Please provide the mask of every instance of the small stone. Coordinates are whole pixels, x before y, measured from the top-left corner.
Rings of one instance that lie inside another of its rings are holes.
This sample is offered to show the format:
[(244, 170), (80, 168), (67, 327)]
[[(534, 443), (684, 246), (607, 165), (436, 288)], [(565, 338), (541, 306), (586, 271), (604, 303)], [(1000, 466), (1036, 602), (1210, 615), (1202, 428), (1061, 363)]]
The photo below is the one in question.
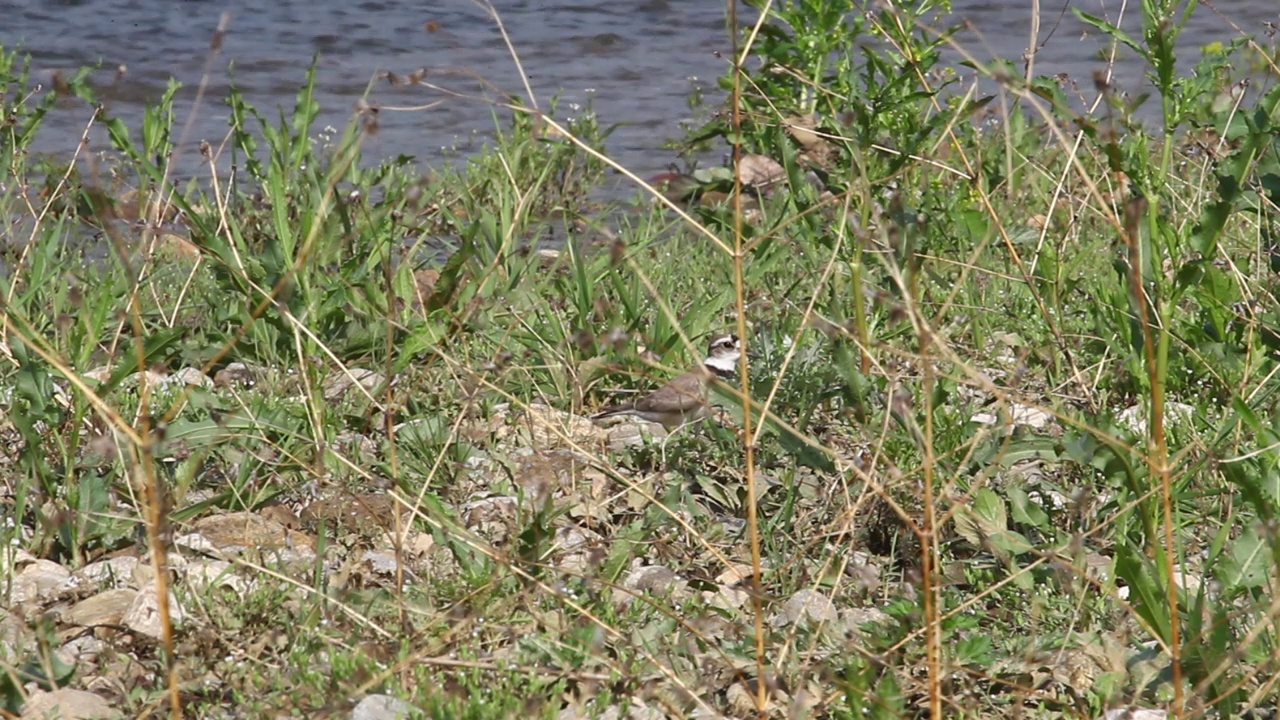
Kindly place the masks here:
[[(1122, 410), (1117, 417), (1119, 424), (1140, 435), (1147, 433), (1147, 419), (1148, 407), (1140, 404)], [(1165, 406), (1165, 426), (1189, 422), (1194, 416), (1195, 408), (1189, 404), (1177, 402), (1168, 402)]]
[[(158, 594), (156, 585), (152, 584), (140, 590), (122, 619), (122, 624), (137, 633), (158, 639), (162, 637), (162, 628)], [(171, 623), (175, 626), (180, 625), (185, 618), (185, 612), (170, 590), (168, 607)]]
[(323, 384), (323, 392), (326, 400), (332, 402), (339, 400), (358, 384), (366, 393), (372, 393), (385, 384), (386, 380), (385, 376), (371, 370), (360, 368), (349, 368), (336, 370)]
[(400, 699), (386, 695), (375, 694), (367, 696), (358, 703), (352, 712), (351, 720), (401, 720), (408, 717), (413, 709), (410, 704)]
[(214, 379), (215, 386), (220, 388), (235, 385), (250, 387), (255, 384), (255, 374), (245, 363), (235, 362), (229, 364), (215, 374)]
[[(1008, 410), (1008, 419), (1012, 426), (1022, 426), (1031, 428), (1035, 430), (1044, 430), (1053, 422), (1054, 416), (1050, 413), (1030, 405), (1016, 403), (1010, 403)], [(1003, 418), (1000, 414), (988, 412), (980, 412), (971, 416), (970, 421), (980, 425), (995, 426), (1001, 424)]]
[(50, 692), (33, 694), (23, 706), (21, 718), (26, 719), (89, 720), (99, 718), (110, 718), (116, 716), (116, 712), (105, 699), (91, 692), (67, 688), (63, 688)]
[(76, 665), (83, 671), (95, 665), (100, 654), (108, 648), (108, 643), (91, 634), (84, 634), (65, 643), (59, 651), (59, 657), (65, 662)]
[(816, 590), (807, 588), (794, 593), (771, 620), (773, 627), (783, 627), (795, 624), (804, 624), (810, 626), (833, 623), (839, 619), (839, 613), (830, 598)]
[(152, 390), (163, 390), (168, 388), (170, 384), (169, 377), (160, 373), (149, 370), (136, 372), (124, 378), (120, 387), (139, 388), (144, 384)]
[(847, 608), (840, 611), (840, 624), (847, 633), (855, 636), (861, 634), (865, 625), (872, 623), (881, 623), (893, 620), (886, 612), (874, 607), (863, 607), (861, 608)]
[(202, 593), (211, 588), (229, 589), (242, 597), (250, 590), (251, 584), (246, 579), (235, 573), (232, 564), (228, 561), (217, 559), (206, 559), (192, 562), (185, 568), (184, 577), (189, 588), (194, 591)]
[(120, 586), (130, 582), (139, 563), (139, 559), (131, 555), (123, 555), (91, 563), (78, 570), (76, 575), (96, 583), (109, 586)]
[(71, 573), (64, 567), (51, 561), (40, 559), (25, 566), (14, 579), (10, 590), (9, 601), (13, 607), (23, 603), (45, 599), (57, 593), (71, 581)]
[(642, 419), (631, 417), (626, 417), (607, 429), (607, 448), (613, 452), (620, 452), (628, 448), (642, 446), (647, 438), (660, 439), (667, 437), (668, 433), (661, 424), (648, 422)]
[[(252, 512), (236, 512), (210, 516), (194, 523), (195, 532), (223, 554), (236, 555), (246, 551), (283, 549), (298, 544), (310, 546), (310, 540), (303, 534), (290, 531), (280, 523)], [(179, 542), (186, 539), (185, 535)]]
[(739, 168), (742, 184), (757, 187), (765, 187), (786, 179), (786, 172), (782, 165), (775, 160), (766, 156), (758, 154), (748, 154), (740, 159)]
[(1099, 720), (1164, 720), (1167, 716), (1167, 712), (1163, 710), (1134, 708), (1111, 709), (1096, 719)]
[(214, 381), (197, 368), (191, 367), (184, 367), (175, 373), (172, 377), (173, 381), (188, 386), (194, 386), (212, 389), (214, 386)]
[(604, 432), (589, 419), (561, 411), (542, 404), (534, 403), (529, 405), (521, 415), (512, 419), (515, 427), (528, 431), (532, 447), (540, 448), (570, 447), (574, 445), (585, 445), (597, 443), (605, 437)]
[(749, 586), (754, 571), (750, 565), (738, 564), (731, 564), (725, 571), (715, 578), (716, 583), (721, 587), (716, 591), (704, 591), (701, 596), (710, 605), (724, 609), (736, 609), (745, 605), (750, 599), (750, 593), (741, 586)]
[(112, 373), (112, 368), (108, 366), (102, 366), (91, 369), (83, 374), (83, 378), (95, 381), (99, 383), (105, 383), (110, 377)]
[(621, 586), (614, 589), (612, 596), (615, 603), (622, 605), (627, 605), (634, 601), (638, 595), (648, 592), (660, 594), (673, 593), (686, 587), (688, 583), (679, 577), (675, 572), (664, 566), (658, 565), (650, 565), (636, 568), (631, 571), (624, 580)]
[(122, 619), (136, 599), (137, 591), (129, 589), (113, 589), (102, 592), (77, 603), (63, 613), (63, 620), (70, 624), (88, 627), (120, 625)]

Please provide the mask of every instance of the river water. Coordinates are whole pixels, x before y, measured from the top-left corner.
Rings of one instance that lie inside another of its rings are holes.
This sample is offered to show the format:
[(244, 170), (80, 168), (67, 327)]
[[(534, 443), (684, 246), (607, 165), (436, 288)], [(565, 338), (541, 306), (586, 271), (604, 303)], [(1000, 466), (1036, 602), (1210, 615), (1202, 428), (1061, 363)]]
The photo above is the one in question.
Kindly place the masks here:
[[(231, 79), (271, 118), (279, 104), (289, 108), (311, 58), (318, 53), (318, 95), (323, 111), (319, 126), (342, 127), (371, 82), (370, 101), (381, 105), (380, 130), (366, 145), (367, 158), (409, 154), (428, 167), (473, 150), (494, 130), (493, 107), (484, 101), (480, 77), (502, 92), (523, 93), (522, 81), (495, 21), (472, 0), (270, 0), (266, 2), (218, 2), (202, 0), (0, 0), (0, 46), (21, 48), (32, 55), (36, 77), (48, 83), (55, 72), (101, 63), (93, 81), (112, 112), (137, 126), (143, 105), (161, 95), (171, 75), (185, 84), (178, 107), (179, 126), (193, 118), (183, 153), (192, 158), (201, 139), (216, 144), (226, 135), (225, 94)], [(675, 159), (662, 142), (681, 135), (681, 124), (694, 116), (686, 102), (691, 86), (702, 85), (710, 102), (722, 97), (715, 85), (729, 51), (724, 3), (704, 0), (494, 0), (541, 107), (558, 94), (562, 116), (591, 103), (603, 125), (621, 123), (607, 142), (608, 153), (642, 175), (662, 170)], [(1089, 89), (1108, 42), (1074, 17), (1068, 6), (1118, 21), (1131, 32), (1140, 32), (1138, 0), (954, 0), (954, 19), (972, 23), (957, 38), (977, 59), (1004, 57), (1020, 62), (1029, 44), (1035, 6), (1039, 6), (1040, 27), (1036, 74), (1067, 74)], [(1180, 42), (1181, 53), (1193, 59), (1201, 45), (1251, 34), (1265, 47), (1275, 46), (1269, 34), (1280, 20), (1277, 0), (1218, 0), (1218, 7), (1200, 5)], [(37, 149), (52, 152), (73, 151), (90, 113), (82, 104), (68, 103), (52, 116)], [(473, 97), (449, 97), (420, 86), (396, 86), (374, 78), (387, 71), (403, 74), (425, 67), (428, 79)], [(1144, 67), (1131, 54), (1117, 68), (1120, 85), (1140, 83)], [(209, 85), (204, 103), (192, 113), (192, 98), (208, 66)], [(219, 53), (211, 60), (210, 41), (223, 18), (228, 18)], [(104, 149), (101, 133), (94, 133), (93, 148)], [(429, 104), (429, 109), (392, 110)]]

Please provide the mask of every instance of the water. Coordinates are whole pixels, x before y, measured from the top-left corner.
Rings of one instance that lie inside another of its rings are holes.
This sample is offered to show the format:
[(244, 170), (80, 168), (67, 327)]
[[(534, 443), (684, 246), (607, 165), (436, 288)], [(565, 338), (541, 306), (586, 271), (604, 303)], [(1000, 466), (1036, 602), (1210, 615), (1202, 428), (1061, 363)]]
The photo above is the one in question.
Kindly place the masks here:
[[(278, 105), (289, 107), (313, 55), (319, 54), (318, 97), (324, 111), (318, 126), (342, 127), (371, 82), (370, 100), (380, 105), (379, 131), (366, 145), (367, 157), (412, 154), (425, 167), (448, 161), (448, 148), (473, 149), (493, 130), (492, 110), (478, 76), (504, 92), (523, 94), (522, 82), (499, 30), (483, 8), (468, 0), (447, 0), (433, 5), (409, 0), (274, 0), (254, 3), (195, 0), (0, 0), (0, 45), (20, 45), (33, 56), (38, 78), (49, 81), (55, 71), (101, 62), (93, 81), (112, 111), (136, 126), (144, 103), (160, 96), (171, 75), (185, 84), (178, 108), (179, 126), (192, 118), (183, 154), (193, 163), (201, 139), (216, 146), (226, 135), (225, 95), (231, 74), (250, 100), (272, 118)], [(603, 125), (622, 123), (606, 143), (610, 155), (642, 175), (664, 170), (676, 158), (660, 144), (681, 134), (681, 122), (693, 118), (686, 102), (692, 84), (706, 86), (708, 101), (719, 98), (714, 79), (723, 72), (729, 50), (722, 3), (703, 0), (638, 0), (626, 3), (579, 0), (496, 0), (497, 8), (542, 107), (559, 94), (562, 117), (591, 102)], [(1088, 90), (1107, 41), (1064, 8), (1063, 2), (1122, 23), (1132, 33), (1141, 29), (1136, 0), (1127, 7), (1118, 0), (1060, 0), (1056, 6), (1043, 2), (1036, 74), (1067, 73)], [(955, 17), (973, 22), (957, 39), (979, 60), (999, 56), (1019, 61), (1028, 45), (1033, 1), (954, 0)], [(1238, 37), (1235, 26), (1271, 47), (1267, 24), (1280, 22), (1276, 0), (1221, 0), (1222, 14), (1202, 4), (1180, 42), (1181, 55), (1191, 57), (1202, 44)], [(71, 153), (91, 113), (81, 105), (69, 103), (51, 117), (38, 150)], [(448, 97), (420, 86), (395, 86), (377, 77), (388, 71), (401, 74), (427, 68), (427, 79), (472, 97)], [(1140, 82), (1143, 67), (1128, 53), (1118, 69), (1121, 85)], [(231, 15), (219, 55), (209, 63), (211, 38), (225, 12)], [(191, 101), (209, 64), (207, 98), (193, 114)], [(103, 134), (91, 131), (92, 149), (106, 149)], [(444, 100), (430, 109), (394, 110), (424, 105)]]

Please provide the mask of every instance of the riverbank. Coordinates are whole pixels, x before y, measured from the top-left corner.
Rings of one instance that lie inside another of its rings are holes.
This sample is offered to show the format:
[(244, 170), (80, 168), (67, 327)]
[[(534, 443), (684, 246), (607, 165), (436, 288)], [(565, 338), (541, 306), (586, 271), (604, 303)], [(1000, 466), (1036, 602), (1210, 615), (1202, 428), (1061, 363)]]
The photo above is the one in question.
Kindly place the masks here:
[[(4, 572), (0, 708), (64, 701), (130, 715), (392, 717), (411, 708), (427, 717), (747, 717), (758, 711), (781, 717), (1094, 717), (1127, 705), (1227, 716), (1274, 708), (1275, 481), (1274, 380), (1280, 325), (1273, 290), (1279, 89), (1237, 83), (1237, 67), (1277, 78), (1274, 45), (1178, 48), (1175, 23), (1152, 15), (1140, 41), (1100, 24), (1155, 68), (1157, 129), (1133, 118), (1135, 100), (1099, 81), (1100, 109), (1081, 116), (1072, 87), (1004, 65), (979, 68), (1002, 92), (970, 94), (937, 54), (947, 39), (893, 9), (854, 18), (836, 8), (824, 16), (776, 9), (735, 88), (740, 113), (710, 112), (686, 142), (690, 154), (720, 142), (738, 147), (737, 162), (637, 178), (598, 151), (607, 132), (590, 112), (496, 104), (493, 144), (464, 163), (425, 176), (407, 159), (366, 156), (383, 112), (366, 104), (346, 129), (323, 128), (310, 77), (283, 118), (232, 95), (227, 143), (199, 148), (205, 172), (175, 185), (167, 162), (183, 124), (168, 97), (138, 126), (100, 117), (114, 147), (72, 167), (27, 154), (49, 106), (88, 89), (71, 75), (49, 96), (28, 92), (16, 54), (0, 57), (7, 127), (0, 141), (4, 343), (0, 349)], [(631, 419), (609, 427), (588, 419), (603, 406), (658, 387), (701, 359), (709, 336), (738, 333), (748, 352), (747, 376), (716, 387), (713, 418), (675, 431)], [(620, 176), (633, 182), (634, 201), (601, 203), (598, 187)], [(1195, 74), (1178, 71), (1177, 52), (1202, 58)]]

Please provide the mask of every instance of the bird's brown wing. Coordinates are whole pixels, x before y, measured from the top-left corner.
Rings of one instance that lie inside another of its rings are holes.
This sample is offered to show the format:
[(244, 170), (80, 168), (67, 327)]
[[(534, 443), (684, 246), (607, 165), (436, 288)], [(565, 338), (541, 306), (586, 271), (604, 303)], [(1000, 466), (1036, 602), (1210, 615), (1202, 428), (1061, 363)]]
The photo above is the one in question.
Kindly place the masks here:
[(656, 391), (635, 402), (634, 407), (638, 411), (668, 414), (686, 414), (706, 405), (704, 378), (700, 371), (695, 370), (682, 375)]

